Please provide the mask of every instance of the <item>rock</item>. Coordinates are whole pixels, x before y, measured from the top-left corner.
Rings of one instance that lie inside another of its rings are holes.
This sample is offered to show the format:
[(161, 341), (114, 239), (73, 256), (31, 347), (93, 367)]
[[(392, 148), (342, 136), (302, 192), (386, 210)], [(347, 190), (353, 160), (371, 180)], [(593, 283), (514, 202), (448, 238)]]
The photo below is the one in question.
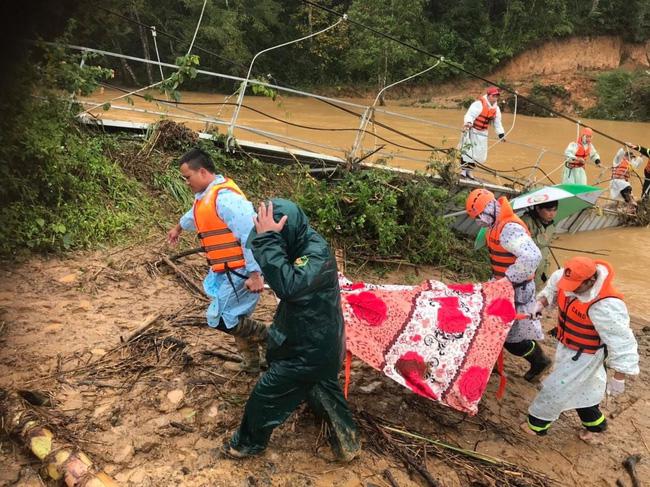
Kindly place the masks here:
[(98, 418), (102, 416), (111, 408), (111, 404), (107, 404), (97, 407), (93, 412), (92, 417), (94, 418)]
[(134, 448), (130, 440), (124, 440), (116, 445), (114, 451), (116, 452), (112, 460), (116, 463), (124, 464), (129, 462), (132, 458), (135, 452)]
[(180, 405), (184, 397), (184, 392), (180, 389), (176, 389), (167, 393), (166, 397), (170, 402), (171, 403), (175, 405)]
[(146, 472), (144, 468), (137, 468), (132, 471), (128, 478), (129, 482), (130, 482), (136, 485), (141, 485), (146, 476)]
[(175, 389), (166, 393), (162, 390), (160, 397), (160, 403), (158, 407), (159, 411), (164, 412), (171, 412), (177, 410), (181, 405), (183, 401), (184, 397), (184, 393), (182, 389)]
[(357, 389), (361, 392), (368, 394), (374, 392), (382, 386), (382, 382), (380, 381), (374, 381), (364, 386), (361, 386)]
[(218, 417), (220, 413), (219, 406), (218, 404), (213, 404), (207, 409), (206, 416), (210, 418), (214, 418)]
[(71, 283), (76, 281), (78, 277), (79, 276), (75, 273), (71, 273), (63, 276), (57, 279), (58, 282), (65, 284)]
[(184, 466), (181, 469), (181, 473), (184, 475), (188, 475), (190, 473), (190, 469), (188, 467)]

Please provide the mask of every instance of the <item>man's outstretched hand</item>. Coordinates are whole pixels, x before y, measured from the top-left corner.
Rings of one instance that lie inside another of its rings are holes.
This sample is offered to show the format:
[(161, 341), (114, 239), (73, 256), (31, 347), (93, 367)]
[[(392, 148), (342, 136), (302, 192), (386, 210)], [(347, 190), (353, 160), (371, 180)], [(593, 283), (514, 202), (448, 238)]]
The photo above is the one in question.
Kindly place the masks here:
[(288, 218), (286, 214), (281, 218), (279, 222), (275, 222), (273, 216), (273, 206), (272, 202), (268, 202), (268, 206), (263, 202), (261, 202), (258, 208), (257, 216), (253, 217), (255, 228), (258, 234), (269, 232), (280, 232), (283, 228)]
[(173, 246), (177, 245), (181, 234), (183, 230), (181, 226), (177, 224), (168, 231), (167, 238), (167, 243), (172, 246)]

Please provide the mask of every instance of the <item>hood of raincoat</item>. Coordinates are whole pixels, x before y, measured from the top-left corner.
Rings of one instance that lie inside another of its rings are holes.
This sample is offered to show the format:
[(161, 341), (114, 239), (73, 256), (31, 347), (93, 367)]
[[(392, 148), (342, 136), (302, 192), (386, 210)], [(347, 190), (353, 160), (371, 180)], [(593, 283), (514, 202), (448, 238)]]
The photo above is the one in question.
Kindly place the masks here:
[[(283, 216), (287, 215), (287, 220), (280, 234), (281, 236), (290, 261), (294, 261), (302, 255), (310, 239), (316, 232), (310, 227), (308, 218), (301, 208), (293, 202), (285, 199), (277, 198), (272, 199), (274, 220), (278, 222)], [(254, 227), (250, 233), (247, 243), (247, 247), (251, 248), (251, 242), (258, 235)]]

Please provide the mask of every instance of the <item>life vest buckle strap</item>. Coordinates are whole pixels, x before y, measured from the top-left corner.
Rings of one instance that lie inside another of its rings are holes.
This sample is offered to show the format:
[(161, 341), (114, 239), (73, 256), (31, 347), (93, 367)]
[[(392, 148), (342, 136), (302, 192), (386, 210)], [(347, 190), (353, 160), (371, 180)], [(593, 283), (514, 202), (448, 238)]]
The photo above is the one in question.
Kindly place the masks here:
[(217, 264), (226, 264), (229, 262), (234, 262), (242, 260), (244, 260), (242, 256), (238, 255), (234, 255), (234, 256), (225, 257), (216, 259), (207, 259), (210, 266)]
[(215, 250), (222, 250), (232, 248), (236, 248), (241, 247), (241, 243), (237, 239), (236, 241), (219, 244), (213, 245), (204, 246), (203, 249), (206, 253), (207, 252)]
[(226, 227), (221, 229), (210, 230), (203, 232), (199, 232), (198, 235), (199, 239), (202, 239), (213, 236), (227, 234), (232, 232)]

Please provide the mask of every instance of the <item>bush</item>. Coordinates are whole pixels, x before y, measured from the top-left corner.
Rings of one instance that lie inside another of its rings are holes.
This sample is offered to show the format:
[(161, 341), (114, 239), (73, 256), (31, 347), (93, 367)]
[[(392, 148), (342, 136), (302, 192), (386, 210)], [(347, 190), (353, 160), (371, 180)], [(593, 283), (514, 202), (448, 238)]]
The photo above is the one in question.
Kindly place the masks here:
[[(526, 97), (532, 101), (544, 106), (553, 107), (556, 102), (560, 100), (569, 100), (570, 94), (563, 86), (555, 84), (543, 85), (535, 82), (530, 92)], [(521, 98), (517, 100), (517, 113), (519, 114), (540, 117), (550, 117), (554, 116), (551, 112)], [(515, 96), (507, 96), (506, 104), (510, 112), (514, 112), (515, 106)]]
[(349, 172), (334, 184), (309, 178), (293, 196), (311, 218), (314, 226), (331, 242), (345, 249), (350, 257), (360, 259), (376, 257), (391, 258), (399, 257), (414, 263), (442, 265), (454, 271), (460, 271), (469, 276), (486, 277), (486, 266), (473, 255), (471, 245), (467, 239), (457, 236), (450, 226), (452, 221), (442, 218), (453, 199), (448, 190), (435, 186), (425, 177), (407, 178), (378, 170), (369, 170), (360, 172)]
[[(99, 243), (119, 241), (126, 231), (151, 218), (150, 201), (137, 183), (127, 177), (118, 165), (105, 155), (114, 145), (112, 139), (105, 136), (92, 136), (75, 122), (73, 100), (60, 92), (86, 92), (96, 86), (97, 80), (110, 74), (104, 69), (90, 66), (86, 71), (79, 71), (79, 59), (66, 56), (58, 47), (43, 52), (36, 63), (27, 58), (12, 91), (0, 100), (1, 111), (9, 115), (0, 122), (0, 176), (3, 182), (0, 188), (0, 221), (0, 254), (8, 255), (23, 249), (47, 251), (90, 247)], [(31, 90), (38, 90), (39, 97), (32, 96)]]
[(124, 233), (149, 217), (150, 201), (136, 182), (127, 178), (118, 165), (105, 156), (105, 151), (113, 144), (112, 139), (87, 135), (73, 123), (55, 115), (62, 108), (55, 100), (34, 102), (32, 109), (14, 121), (25, 129), (21, 146), (8, 147), (3, 150), (2, 178), (0, 219), (4, 222), (0, 229), (0, 254), (8, 254), (24, 248), (40, 251), (47, 251), (90, 247), (101, 242), (119, 241)]
[(598, 77), (596, 86), (598, 98), (598, 102), (596, 106), (586, 111), (584, 115), (588, 117), (615, 120), (629, 120), (646, 121), (650, 120), (650, 76), (644, 71), (630, 72), (619, 70), (603, 74)]

